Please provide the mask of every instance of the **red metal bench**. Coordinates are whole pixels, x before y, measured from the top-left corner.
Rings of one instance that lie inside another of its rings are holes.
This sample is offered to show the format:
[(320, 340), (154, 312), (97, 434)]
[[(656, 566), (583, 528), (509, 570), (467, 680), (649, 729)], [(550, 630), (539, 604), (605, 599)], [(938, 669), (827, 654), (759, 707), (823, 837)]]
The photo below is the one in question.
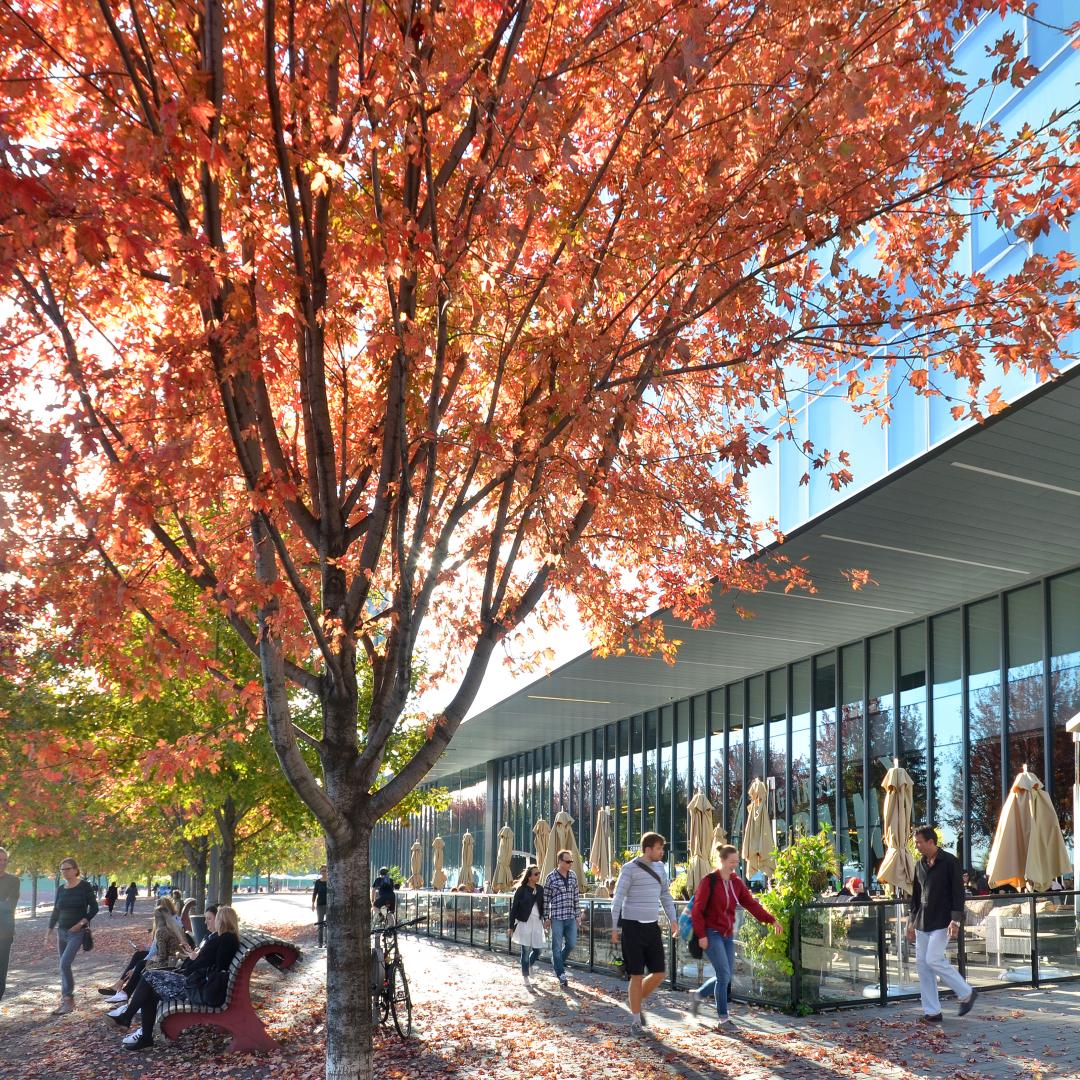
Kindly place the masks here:
[(255, 931), (240, 934), (240, 948), (230, 966), (225, 1004), (218, 1008), (193, 1004), (183, 999), (161, 1002), (157, 1016), (162, 1034), (172, 1041), (186, 1028), (201, 1025), (215, 1026), (230, 1032), (233, 1037), (226, 1052), (238, 1052), (275, 1048), (279, 1045), (270, 1036), (251, 1003), (249, 983), (253, 968), (263, 957), (280, 971), (292, 967), (301, 952), (295, 944)]

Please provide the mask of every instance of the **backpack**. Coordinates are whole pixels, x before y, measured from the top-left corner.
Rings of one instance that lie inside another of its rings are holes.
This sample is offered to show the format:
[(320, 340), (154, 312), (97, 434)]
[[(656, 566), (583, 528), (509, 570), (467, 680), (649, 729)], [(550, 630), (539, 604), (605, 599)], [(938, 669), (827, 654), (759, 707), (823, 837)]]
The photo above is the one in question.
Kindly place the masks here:
[[(692, 913), (695, 896), (690, 901), (679, 918), (679, 936), (687, 946), (689, 952), (692, 958), (700, 959), (704, 954), (693, 931), (692, 918)], [(707, 879), (709, 883), (705, 904), (706, 910), (711, 902), (715, 883), (714, 878), (714, 872), (710, 872)]]

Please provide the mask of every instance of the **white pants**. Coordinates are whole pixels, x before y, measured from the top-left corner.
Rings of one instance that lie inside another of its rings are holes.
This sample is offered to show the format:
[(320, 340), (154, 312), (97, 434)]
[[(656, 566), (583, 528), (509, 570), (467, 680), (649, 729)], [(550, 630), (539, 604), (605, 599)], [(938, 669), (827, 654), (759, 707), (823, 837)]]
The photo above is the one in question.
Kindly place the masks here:
[(919, 977), (922, 1007), (925, 1015), (940, 1015), (941, 1008), (937, 982), (938, 978), (962, 1000), (966, 1000), (972, 993), (972, 988), (946, 958), (946, 948), (948, 940), (948, 930), (944, 928), (928, 932), (916, 930), (916, 964)]

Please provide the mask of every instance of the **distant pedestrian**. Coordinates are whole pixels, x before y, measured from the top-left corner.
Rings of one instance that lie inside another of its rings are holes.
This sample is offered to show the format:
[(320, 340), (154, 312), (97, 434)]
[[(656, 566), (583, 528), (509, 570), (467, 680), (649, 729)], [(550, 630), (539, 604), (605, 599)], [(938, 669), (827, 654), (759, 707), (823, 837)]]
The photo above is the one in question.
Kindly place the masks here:
[(551, 932), (551, 950), (553, 966), (560, 985), (564, 990), (568, 988), (566, 962), (577, 942), (578, 931), (583, 915), (580, 906), (580, 892), (576, 872), (572, 869), (573, 857), (569, 850), (557, 852), (555, 868), (548, 875), (544, 883), (545, 925)]
[(536, 865), (526, 867), (516, 882), (509, 915), (509, 926), (512, 942), (520, 947), (521, 953), (520, 960), (523, 979), (526, 987), (530, 986), (531, 965), (539, 958), (541, 950), (546, 943), (544, 931), (544, 889), (540, 882), (541, 871)]
[(628, 993), (632, 1035), (642, 1035), (648, 1023), (641, 1004), (665, 979), (666, 956), (657, 916), (661, 905), (669, 920), (669, 934), (674, 936), (677, 925), (677, 915), (663, 858), (666, 839), (658, 833), (648, 832), (641, 837), (641, 855), (622, 866), (611, 903), (612, 943), (618, 943), (621, 935), (624, 969), (630, 977)]
[(936, 1023), (942, 1020), (937, 982), (939, 978), (955, 992), (960, 1003), (958, 1015), (963, 1016), (971, 1011), (977, 992), (946, 959), (946, 942), (955, 939), (963, 922), (965, 900), (962, 872), (958, 859), (938, 846), (936, 830), (928, 825), (915, 830), (915, 844), (921, 856), (916, 864), (907, 937), (916, 944), (916, 965), (919, 976), (923, 1023)]
[(9, 855), (6, 849), (0, 847), (0, 999), (4, 997), (10, 952), (14, 937), (14, 916), (20, 892), (20, 879), (14, 875), (7, 873)]
[(381, 867), (378, 875), (372, 883), (371, 894), (372, 903), (374, 908), (383, 910), (387, 918), (394, 915), (396, 907), (396, 890), (398, 886), (387, 867)]
[(328, 900), (328, 867), (324, 864), (320, 869), (320, 877), (315, 881), (312, 896), (312, 909), (317, 915), (318, 948), (324, 948), (326, 915)]
[(118, 898), (119, 894), (117, 883), (113, 881), (106, 890), (105, 897), (105, 902), (111, 918), (114, 913), (114, 908)]
[(135, 903), (138, 893), (138, 887), (133, 880), (125, 891), (125, 907), (124, 916), (134, 914)]
[(691, 914), (694, 936), (712, 965), (714, 975), (693, 992), (691, 1000), (691, 1013), (696, 1016), (703, 1000), (712, 995), (716, 1005), (720, 1028), (724, 1030), (730, 1023), (728, 1008), (728, 994), (734, 968), (734, 926), (737, 909), (741, 906), (763, 924), (771, 924), (775, 933), (783, 933), (783, 928), (775, 917), (761, 906), (736, 872), (740, 855), (732, 845), (722, 845), (717, 851), (719, 868), (702, 879), (695, 890)]
[(72, 965), (74, 958), (83, 947), (86, 932), (91, 921), (98, 911), (98, 905), (95, 888), (81, 876), (77, 862), (72, 858), (67, 858), (59, 865), (63, 881), (57, 890), (45, 940), (49, 943), (54, 930), (56, 931), (61, 983), (61, 1002), (52, 1015), (63, 1015), (74, 1010), (74, 984)]

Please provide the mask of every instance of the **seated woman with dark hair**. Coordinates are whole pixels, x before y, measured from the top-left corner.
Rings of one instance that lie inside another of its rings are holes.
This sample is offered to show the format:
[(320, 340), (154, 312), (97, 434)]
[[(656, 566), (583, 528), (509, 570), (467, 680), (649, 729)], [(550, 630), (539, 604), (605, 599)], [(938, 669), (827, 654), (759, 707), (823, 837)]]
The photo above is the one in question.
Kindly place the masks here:
[(128, 1004), (107, 1014), (121, 1027), (128, 1028), (136, 1012), (141, 1012), (142, 1025), (136, 1032), (123, 1038), (123, 1045), (130, 1050), (140, 1050), (153, 1045), (153, 1031), (159, 1002), (183, 998), (192, 1004), (219, 1007), (225, 1000), (229, 967), (240, 947), (237, 915), (232, 907), (220, 905), (215, 914), (208, 909), (206, 915), (207, 927), (211, 932), (197, 952), (184, 962), (179, 971), (145, 969)]

